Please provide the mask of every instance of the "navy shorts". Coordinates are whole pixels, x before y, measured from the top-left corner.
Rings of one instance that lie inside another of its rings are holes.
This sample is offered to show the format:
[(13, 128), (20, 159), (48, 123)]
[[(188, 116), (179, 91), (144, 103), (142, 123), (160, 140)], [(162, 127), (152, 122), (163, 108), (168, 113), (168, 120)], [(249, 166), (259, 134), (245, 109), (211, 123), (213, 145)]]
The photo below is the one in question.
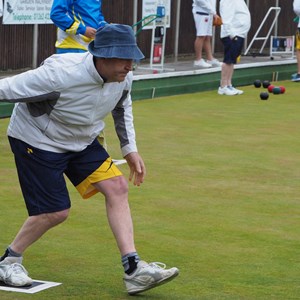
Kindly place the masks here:
[(65, 180), (65, 174), (79, 192), (83, 198), (88, 198), (98, 192), (93, 185), (94, 183), (111, 178), (122, 175), (121, 171), (113, 163), (111, 158), (104, 148), (100, 145), (96, 138), (94, 142), (81, 152), (74, 152), (58, 153), (42, 150), (34, 147), (20, 140), (10, 137), (8, 138), (14, 155), (19, 178), (20, 185), (29, 215), (38, 215), (44, 213), (52, 213), (70, 208), (71, 204)]
[(237, 62), (237, 58), (241, 55), (244, 43), (244, 38), (240, 37), (235, 37), (234, 39), (230, 39), (230, 37), (226, 37), (221, 39), (224, 47), (224, 57), (223, 62), (227, 64), (236, 64)]

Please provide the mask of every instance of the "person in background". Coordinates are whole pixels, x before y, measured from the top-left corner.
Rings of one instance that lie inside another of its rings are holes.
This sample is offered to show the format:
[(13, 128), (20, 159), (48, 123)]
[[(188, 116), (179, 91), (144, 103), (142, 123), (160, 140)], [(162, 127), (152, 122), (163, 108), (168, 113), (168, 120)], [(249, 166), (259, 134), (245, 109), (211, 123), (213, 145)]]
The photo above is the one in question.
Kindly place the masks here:
[[(196, 29), (196, 38), (194, 42), (194, 46), (196, 59), (193, 66), (203, 68), (218, 67), (222, 65), (218, 60), (213, 57), (212, 50), (212, 45), (213, 23), (213, 19), (217, 17), (216, 10), (216, 0), (193, 0), (193, 6), (192, 10)], [(202, 57), (202, 53), (204, 49), (206, 56), (206, 62)]]
[[(124, 283), (129, 294), (136, 294), (170, 281), (179, 274), (178, 268), (165, 269), (165, 265), (160, 263), (147, 263), (141, 260), (135, 247), (133, 226), (128, 199), (128, 183), (105, 149), (98, 143), (97, 136), (105, 127), (104, 119), (108, 114), (112, 113), (123, 156), (126, 160), (130, 169), (129, 180), (138, 187), (143, 183), (146, 172), (145, 165), (137, 149), (133, 119), (131, 93), (133, 77), (132, 70), (133, 61), (140, 61), (144, 56), (137, 45), (134, 33), (129, 25), (109, 24), (99, 28), (93, 41), (89, 45), (87, 53), (71, 53), (51, 55), (39, 68), (0, 80), (0, 101), (16, 103), (8, 127), (8, 137), (15, 160), (20, 184), (28, 215), (23, 225), (0, 259), (0, 281), (12, 286), (30, 286), (33, 282), (22, 263), (24, 251), (40, 239), (47, 231), (65, 221), (69, 214), (71, 203), (65, 179), (67, 176), (81, 196), (86, 199), (100, 193), (105, 197), (105, 201), (108, 221), (118, 246), (124, 271)], [(95, 257), (95, 267), (97, 264), (97, 257)], [(99, 266), (95, 268), (101, 270)]]
[(102, 13), (102, 0), (88, 0), (90, 1), (82, 0), (54, 0), (52, 6), (50, 13), (50, 18), (57, 27), (57, 40), (55, 45), (56, 49), (56, 53), (67, 53), (86, 52), (89, 43), (95, 38), (95, 34), (98, 28), (106, 24), (106, 22)]
[(243, 91), (233, 87), (232, 83), (232, 79), (234, 71), (234, 66), (237, 62), (238, 57), (241, 55), (245, 39), (251, 27), (251, 18), (249, 10), (244, 0), (220, 0), (220, 14), (223, 23), (221, 26), (221, 38), (224, 48), (224, 57), (221, 72), (221, 79), (220, 86), (217, 94), (230, 96), (243, 94)]
[(296, 36), (296, 49), (297, 67), (297, 73), (292, 75), (292, 81), (295, 82), (300, 82), (300, 0), (294, 0), (293, 3), (293, 9), (295, 13), (297, 16), (297, 23), (298, 21)]
[[(107, 24), (102, 13), (102, 0), (54, 0), (52, 6), (50, 13), (50, 17), (57, 28), (57, 39), (55, 45), (57, 54), (68, 53), (79, 53), (86, 52), (89, 43), (95, 38), (95, 34), (98, 28)], [(98, 137), (99, 142), (107, 149), (107, 146), (104, 132), (101, 132)]]

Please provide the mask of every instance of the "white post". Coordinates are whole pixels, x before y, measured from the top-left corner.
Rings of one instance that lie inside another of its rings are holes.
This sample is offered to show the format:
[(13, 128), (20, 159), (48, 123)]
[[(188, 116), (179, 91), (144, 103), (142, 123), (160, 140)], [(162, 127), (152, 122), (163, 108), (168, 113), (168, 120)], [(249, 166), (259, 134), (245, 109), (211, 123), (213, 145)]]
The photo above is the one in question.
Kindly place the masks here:
[(38, 24), (34, 24), (33, 27), (33, 52), (32, 63), (32, 67), (34, 70), (37, 66), (38, 47)]
[[(134, 0), (133, 7), (133, 24), (136, 24), (137, 23), (137, 19), (139, 18), (137, 18), (138, 4), (138, 0)], [(137, 29), (135, 25), (134, 27), (134, 31), (136, 34)]]
[(177, 0), (176, 20), (175, 36), (174, 53), (174, 61), (177, 62), (178, 60), (178, 52), (179, 38), (180, 20), (180, 14), (181, 0)]
[[(247, 35), (244, 42), (244, 50), (247, 49), (248, 45), (248, 35)], [(247, 0), (247, 5), (249, 9), (250, 1), (251, 0)]]
[[(274, 31), (274, 35), (277, 36), (278, 36), (278, 20), (276, 19), (275, 27)], [(279, 0), (276, 0), (276, 2), (275, 7), (279, 7)]]

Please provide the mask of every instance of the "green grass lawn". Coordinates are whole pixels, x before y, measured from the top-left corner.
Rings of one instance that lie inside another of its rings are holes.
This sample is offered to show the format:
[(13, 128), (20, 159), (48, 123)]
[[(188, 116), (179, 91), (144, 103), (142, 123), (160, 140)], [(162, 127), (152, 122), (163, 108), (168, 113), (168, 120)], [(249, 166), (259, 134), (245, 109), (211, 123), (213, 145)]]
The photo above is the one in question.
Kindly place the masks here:
[[(147, 179), (140, 188), (130, 185), (130, 200), (135, 227), (136, 244), (141, 258), (148, 261), (161, 261), (180, 269), (180, 275), (174, 281), (135, 297), (141, 299), (224, 300), (275, 300), (300, 299), (300, 206), (299, 202), (300, 160), (300, 120), (299, 83), (279, 82), (287, 87), (284, 95), (271, 95), (268, 101), (259, 100), (259, 94), (264, 88), (244, 87), (245, 95), (231, 97), (218, 95), (213, 91), (134, 102), (135, 123), (139, 148), (147, 167)], [(123, 272), (118, 251), (107, 223), (103, 198), (99, 195), (83, 201), (71, 185), (72, 210), (68, 220), (48, 233), (24, 254), (24, 264), (34, 279), (62, 282), (60, 286), (32, 295), (0, 291), (0, 300), (13, 299), (88, 299), (132, 299), (126, 292), (122, 282)], [(0, 120), (1, 166), (0, 179), (0, 252), (10, 243), (26, 216), (13, 161), (5, 134), (8, 120)], [(121, 158), (111, 119), (108, 117), (106, 134), (110, 152), (114, 158)], [(120, 167), (128, 177), (128, 169), (125, 165)]]

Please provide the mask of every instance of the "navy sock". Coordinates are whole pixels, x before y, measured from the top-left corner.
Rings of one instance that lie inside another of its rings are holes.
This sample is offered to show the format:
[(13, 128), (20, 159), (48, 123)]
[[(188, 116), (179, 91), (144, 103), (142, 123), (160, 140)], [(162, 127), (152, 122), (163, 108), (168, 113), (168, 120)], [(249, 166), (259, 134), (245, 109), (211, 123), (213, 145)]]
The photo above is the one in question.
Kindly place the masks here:
[(4, 254), (0, 259), (0, 261), (2, 261), (7, 257), (20, 257), (23, 255), (14, 251), (9, 247), (8, 247), (5, 252)]
[(2, 261), (7, 257), (8, 257), (9, 252), (7, 248), (5, 252), (3, 255), (3, 256), (0, 257), (0, 261)]
[(10, 246), (7, 248), (9, 253), (8, 256), (19, 257), (23, 256), (22, 255), (21, 253), (18, 253), (12, 250)]
[(136, 270), (138, 262), (140, 261), (140, 259), (137, 253), (138, 252), (131, 252), (133, 253), (129, 253), (123, 256), (122, 257), (122, 264), (124, 268), (125, 273), (129, 275), (130, 274), (134, 272)]

